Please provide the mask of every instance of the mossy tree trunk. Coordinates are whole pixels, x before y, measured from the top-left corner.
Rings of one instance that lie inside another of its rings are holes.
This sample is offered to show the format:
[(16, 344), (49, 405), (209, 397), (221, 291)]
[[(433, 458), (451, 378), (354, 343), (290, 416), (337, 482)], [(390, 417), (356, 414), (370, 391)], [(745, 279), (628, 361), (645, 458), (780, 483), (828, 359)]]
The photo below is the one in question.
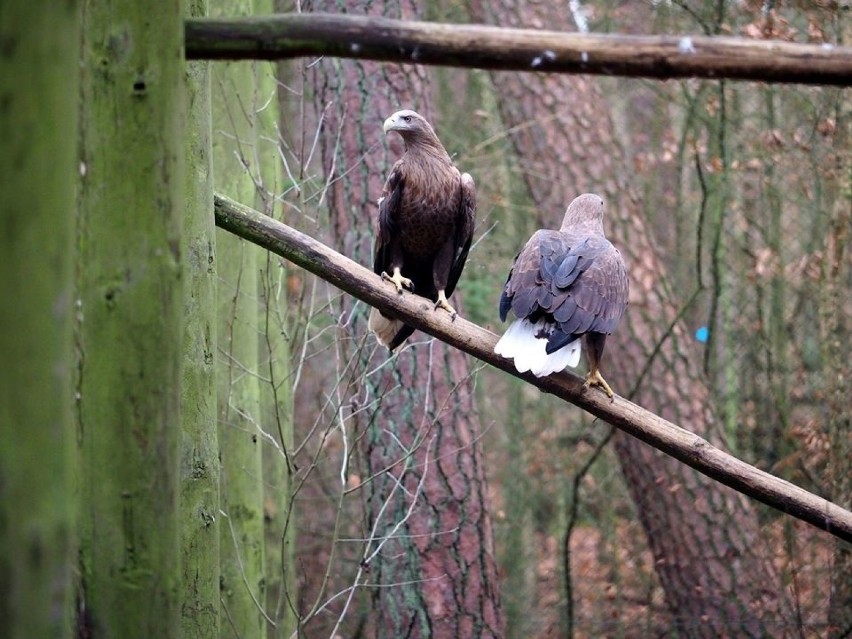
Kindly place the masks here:
[[(263, 444), (263, 488), (265, 543), (265, 577), (268, 638), (289, 637), (295, 629), (296, 622), (293, 610), (297, 602), (293, 543), (295, 524), (293, 507), (291, 454), (293, 447), (293, 406), (287, 276), (290, 271), (286, 261), (271, 252), (263, 252), (258, 261), (259, 336), (259, 366), (261, 417), (267, 436)], [(283, 191), (278, 129), (280, 120), (277, 74), (279, 64), (257, 61), (254, 65), (256, 86), (252, 107), (257, 119), (256, 169), (254, 173), (259, 179), (254, 207), (272, 217), (280, 218), (279, 196)], [(273, 0), (255, 0), (253, 9), (256, 15), (267, 15), (275, 12)]]
[[(187, 86), (186, 151), (187, 155), (184, 244), (186, 267), (184, 299), (184, 370), (182, 395), (181, 484), (181, 563), (183, 575), (181, 609), (182, 632), (185, 639), (219, 636), (219, 571), (220, 534), (219, 497), (219, 450), (218, 446), (215, 360), (216, 356), (216, 303), (215, 236), (212, 195), (210, 74), (207, 62), (189, 62), (186, 68)], [(207, 0), (184, 0), (186, 15), (198, 17), (207, 15)]]
[(179, 0), (158, 4), (156, 21), (148, 4), (103, 1), (85, 3), (83, 15), (82, 88), (80, 127), (79, 247), (78, 278), (80, 304), (77, 329), (77, 423), (81, 452), (81, 524), (79, 632), (86, 637), (169, 637), (179, 635), (180, 571), (178, 517), (178, 466), (183, 348), (182, 227), (184, 182), (182, 12)]
[(0, 370), (0, 615), (3, 636), (13, 639), (71, 636), (71, 574), (70, 564), (74, 537), (73, 472), (74, 452), (71, 371), (73, 312), (73, 257), (74, 185), (76, 171), (77, 94), (79, 77), (80, 2), (16, 1), (0, 4), (0, 167), (0, 217), (3, 258), (0, 262), (0, 350), (4, 363)]
[[(221, 636), (256, 639), (262, 636), (264, 629), (265, 588), (264, 584), (263, 493), (261, 458), (262, 442), (258, 369), (258, 269), (260, 249), (225, 232), (217, 231), (218, 399), (218, 417), (221, 470), (220, 481), (222, 512), (220, 557), (221, 579)], [(256, 118), (253, 108), (256, 86), (252, 62), (216, 63), (212, 70), (213, 138), (212, 142), (215, 188), (239, 201), (254, 203), (256, 191), (252, 175), (256, 175)], [(210, 4), (211, 16), (249, 16), (253, 11), (252, 0), (219, 0)]]

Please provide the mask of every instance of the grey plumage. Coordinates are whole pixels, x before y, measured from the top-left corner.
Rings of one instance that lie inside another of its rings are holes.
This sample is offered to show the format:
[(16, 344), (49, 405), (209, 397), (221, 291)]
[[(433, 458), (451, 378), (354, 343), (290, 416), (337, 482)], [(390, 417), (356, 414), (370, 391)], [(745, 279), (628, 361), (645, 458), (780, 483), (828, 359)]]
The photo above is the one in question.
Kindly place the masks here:
[(603, 228), (604, 201), (596, 194), (584, 194), (575, 199), (567, 208), (560, 230), (537, 230), (517, 256), (507, 279), (499, 305), (500, 319), (505, 321), (511, 309), (517, 319), (494, 348), (496, 353), (514, 359), (517, 370), (543, 376), (578, 363), (582, 337), (589, 362), (588, 385), (601, 385), (610, 396), (612, 391), (597, 371), (606, 337), (614, 331), (628, 303), (628, 274), (620, 253), (605, 236)]

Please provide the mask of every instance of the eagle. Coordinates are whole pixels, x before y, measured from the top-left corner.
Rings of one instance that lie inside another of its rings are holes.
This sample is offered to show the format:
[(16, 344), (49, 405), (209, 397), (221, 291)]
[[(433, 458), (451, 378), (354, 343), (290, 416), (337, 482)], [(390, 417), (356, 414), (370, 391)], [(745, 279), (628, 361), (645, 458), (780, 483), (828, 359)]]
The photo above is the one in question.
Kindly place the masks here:
[[(475, 183), (471, 176), (458, 170), (430, 124), (413, 110), (400, 110), (384, 120), (383, 130), (387, 134), (395, 130), (402, 138), (405, 150), (388, 175), (378, 202), (377, 236), (373, 267), (375, 272), (392, 283), (400, 295), (405, 288), (429, 299), (455, 319), (456, 312), (449, 302), (463, 269), (470, 249), (475, 221)], [(372, 308), (367, 325), (380, 342), (393, 352), (415, 329)]]
[(585, 386), (600, 386), (611, 399), (614, 393), (601, 374), (599, 368), (607, 336), (615, 330), (628, 304), (628, 274), (621, 254), (605, 236), (603, 226), (604, 202), (599, 195), (588, 193), (575, 198), (567, 208), (560, 230), (537, 230), (516, 257), (504, 287), (499, 304), (500, 319), (504, 322), (511, 309), (516, 318), (495, 346), (494, 352), (506, 358), (512, 358), (518, 372), (530, 371), (539, 378), (565, 368), (578, 366), (583, 347), (589, 364)]

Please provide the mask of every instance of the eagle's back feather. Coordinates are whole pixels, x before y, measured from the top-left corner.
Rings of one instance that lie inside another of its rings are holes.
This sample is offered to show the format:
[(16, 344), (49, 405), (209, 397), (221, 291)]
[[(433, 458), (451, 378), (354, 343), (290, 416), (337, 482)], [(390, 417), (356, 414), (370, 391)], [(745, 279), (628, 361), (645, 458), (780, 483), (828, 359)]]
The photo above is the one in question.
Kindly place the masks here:
[[(514, 359), (518, 371), (529, 370), (540, 376), (568, 366), (575, 367), (579, 362), (581, 337), (590, 333), (605, 336), (596, 342), (602, 351), (604, 337), (612, 333), (626, 308), (628, 299), (628, 279), (621, 253), (604, 237), (602, 223), (602, 201), (596, 196), (587, 195), (579, 197), (569, 206), (561, 230), (536, 230), (516, 258), (504, 288), (499, 305), (499, 315), (504, 321), (510, 308), (517, 319), (501, 339), (495, 352)], [(600, 210), (588, 205), (599, 204)]]

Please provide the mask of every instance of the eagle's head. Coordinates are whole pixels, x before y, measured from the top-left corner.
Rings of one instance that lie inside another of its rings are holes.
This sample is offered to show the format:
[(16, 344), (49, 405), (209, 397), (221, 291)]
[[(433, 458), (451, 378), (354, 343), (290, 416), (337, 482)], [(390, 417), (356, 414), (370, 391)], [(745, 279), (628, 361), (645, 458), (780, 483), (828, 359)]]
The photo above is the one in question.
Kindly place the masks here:
[(605, 205), (603, 200), (599, 195), (591, 193), (586, 193), (575, 198), (569, 205), (565, 213), (561, 229), (563, 231), (576, 229), (581, 227), (591, 229), (598, 233), (603, 234), (603, 218)]
[(413, 143), (422, 142), (431, 142), (440, 144), (436, 135), (430, 124), (419, 114), (415, 111), (406, 109), (396, 112), (385, 120), (383, 125), (383, 129), (386, 134), (396, 130), (402, 137), (407, 146)]

